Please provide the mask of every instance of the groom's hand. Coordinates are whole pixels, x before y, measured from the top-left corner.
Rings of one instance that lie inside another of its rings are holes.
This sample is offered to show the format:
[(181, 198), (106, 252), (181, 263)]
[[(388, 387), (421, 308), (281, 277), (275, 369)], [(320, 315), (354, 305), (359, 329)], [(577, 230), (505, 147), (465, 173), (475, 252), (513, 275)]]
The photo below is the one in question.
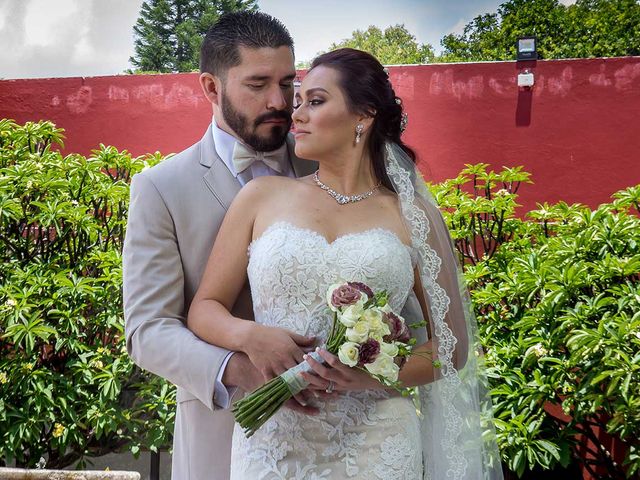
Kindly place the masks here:
[(241, 352), (236, 352), (231, 357), (228, 362), (222, 377), (222, 383), (227, 387), (237, 387), (246, 392), (250, 392), (261, 386), (264, 382), (263, 376), (251, 362), (248, 356)]
[(302, 391), (295, 396), (291, 399), (285, 402), (284, 406), (300, 413), (308, 415), (316, 415), (319, 413), (319, 409), (311, 404), (312, 396), (306, 391)]

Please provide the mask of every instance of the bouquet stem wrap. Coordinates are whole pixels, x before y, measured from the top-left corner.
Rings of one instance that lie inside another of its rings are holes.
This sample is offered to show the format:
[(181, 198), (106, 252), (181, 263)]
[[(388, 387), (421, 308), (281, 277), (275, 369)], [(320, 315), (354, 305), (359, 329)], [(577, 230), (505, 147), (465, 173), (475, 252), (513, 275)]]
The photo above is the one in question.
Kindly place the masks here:
[[(244, 398), (236, 402), (232, 409), (236, 422), (243, 428), (247, 437), (251, 436), (288, 400), (306, 388), (309, 384), (299, 373), (312, 371), (310, 364), (305, 361), (291, 368), (279, 376), (271, 380)], [(307, 355), (320, 363), (324, 363), (324, 359), (315, 351)]]
[[(305, 361), (291, 368), (282, 374), (280, 376), (287, 386), (292, 396), (297, 394), (305, 389), (310, 384), (299, 374), (304, 372), (307, 373), (312, 370), (309, 364)], [(315, 351), (309, 354), (309, 356), (319, 363), (324, 363), (324, 359)]]

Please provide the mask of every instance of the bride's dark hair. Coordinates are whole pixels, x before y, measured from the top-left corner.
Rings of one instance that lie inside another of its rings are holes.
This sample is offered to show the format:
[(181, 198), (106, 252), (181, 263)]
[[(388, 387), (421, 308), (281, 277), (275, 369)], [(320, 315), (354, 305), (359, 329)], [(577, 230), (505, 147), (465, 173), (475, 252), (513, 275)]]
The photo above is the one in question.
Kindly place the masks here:
[(375, 176), (389, 189), (394, 190), (387, 176), (384, 163), (385, 145), (387, 141), (398, 144), (415, 163), (416, 159), (415, 152), (401, 141), (403, 111), (401, 99), (396, 95), (385, 69), (375, 57), (366, 52), (349, 48), (342, 48), (320, 55), (313, 60), (310, 70), (320, 66), (330, 67), (340, 74), (340, 86), (345, 96), (348, 108), (352, 113), (366, 115), (374, 118), (365, 147), (369, 152)]

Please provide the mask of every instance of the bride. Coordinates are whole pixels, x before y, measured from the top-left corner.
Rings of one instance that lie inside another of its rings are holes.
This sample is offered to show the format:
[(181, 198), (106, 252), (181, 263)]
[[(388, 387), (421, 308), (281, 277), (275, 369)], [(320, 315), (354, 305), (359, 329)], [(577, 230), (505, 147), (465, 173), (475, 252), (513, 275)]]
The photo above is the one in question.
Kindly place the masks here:
[[(459, 282), (458, 266), (444, 223), (432, 201), (414, 164), (416, 154), (402, 142), (403, 109), (381, 64), (368, 53), (344, 48), (316, 57), (297, 94), (294, 120), (297, 156), (319, 162), (318, 172), (306, 178), (260, 177), (250, 182), (239, 192), (221, 226), (199, 289), (189, 310), (188, 327), (203, 340), (234, 351), (243, 351), (267, 377), (276, 376), (301, 361), (293, 335), (316, 336), (319, 346), (328, 335), (332, 319), (324, 299), (328, 286), (343, 280), (367, 283), (374, 291), (387, 290), (393, 311), (420, 311), (410, 322), (428, 318), (428, 328), (414, 331), (422, 355), (412, 356), (399, 373), (403, 385), (419, 387), (419, 408), (411, 399), (394, 394), (364, 372), (344, 366), (322, 348), (323, 365), (308, 359), (314, 371), (303, 376), (313, 387), (339, 393), (317, 399), (318, 415), (305, 415), (283, 407), (249, 439), (237, 425), (232, 440), (231, 479), (331, 479), (350, 478), (407, 479), (502, 479), (491, 424), (481, 423), (489, 408), (483, 389), (481, 368), (469, 303)], [(239, 319), (228, 313), (249, 276), (256, 322)]]

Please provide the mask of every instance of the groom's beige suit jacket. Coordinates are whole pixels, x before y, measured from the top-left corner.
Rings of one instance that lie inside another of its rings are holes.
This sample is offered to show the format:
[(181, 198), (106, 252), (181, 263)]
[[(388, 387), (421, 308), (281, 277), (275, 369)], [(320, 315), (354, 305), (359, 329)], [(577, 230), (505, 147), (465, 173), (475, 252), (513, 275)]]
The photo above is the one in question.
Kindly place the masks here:
[[(129, 217), (123, 255), (125, 330), (128, 352), (137, 365), (162, 377), (177, 385), (177, 410), (173, 450), (172, 480), (228, 480), (233, 422), (230, 411), (222, 409), (216, 402), (215, 379), (228, 352), (200, 340), (186, 328), (185, 323), (189, 306), (198, 286), (219, 228), (228, 208), (241, 187), (238, 181), (217, 154), (210, 125), (201, 141), (186, 150), (135, 176), (132, 181)], [(315, 163), (299, 159), (294, 155), (292, 135), (287, 140), (289, 160), (297, 177), (309, 174), (315, 169)], [(253, 318), (250, 293), (247, 285), (237, 300), (232, 313), (242, 318)]]

